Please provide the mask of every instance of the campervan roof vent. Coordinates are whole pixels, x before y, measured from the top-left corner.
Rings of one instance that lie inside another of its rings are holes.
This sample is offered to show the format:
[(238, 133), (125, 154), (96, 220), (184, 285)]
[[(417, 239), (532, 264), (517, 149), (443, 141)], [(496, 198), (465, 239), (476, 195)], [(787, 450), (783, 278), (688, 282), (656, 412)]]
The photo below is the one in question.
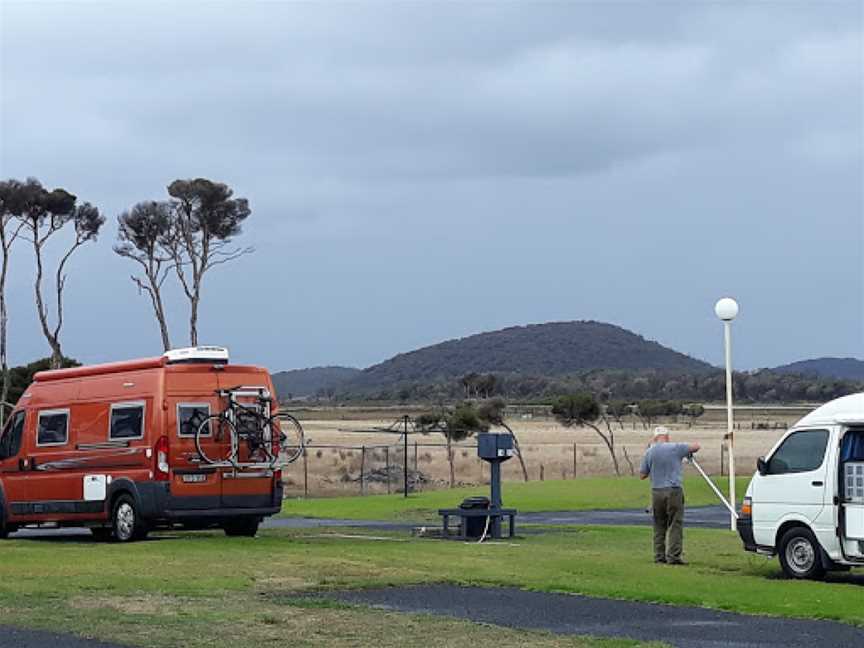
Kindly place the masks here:
[(169, 350), (163, 354), (169, 364), (196, 363), (227, 364), (229, 360), (229, 353), (227, 348), (216, 346), (198, 346)]

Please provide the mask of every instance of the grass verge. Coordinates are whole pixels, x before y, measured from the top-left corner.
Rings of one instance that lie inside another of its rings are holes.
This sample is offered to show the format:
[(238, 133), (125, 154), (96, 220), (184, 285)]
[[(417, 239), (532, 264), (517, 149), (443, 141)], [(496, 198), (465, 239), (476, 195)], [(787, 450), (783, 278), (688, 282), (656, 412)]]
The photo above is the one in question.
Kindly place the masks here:
[(742, 552), (739, 541), (728, 531), (691, 529), (686, 533), (686, 553), (691, 566), (682, 568), (655, 565), (651, 562), (650, 529), (633, 527), (567, 527), (507, 542), (480, 545), (408, 538), (405, 534), (374, 534), (379, 540), (343, 536), (325, 531), (267, 531), (254, 539), (228, 538), (216, 533), (177, 534), (131, 545), (107, 545), (85, 540), (14, 540), (3, 542), (0, 566), (0, 617), (2, 623), (74, 632), (103, 639), (148, 646), (231, 646), (242, 640), (250, 644), (285, 641), (293, 645), (428, 645), (429, 636), (442, 636), (441, 645), (464, 645), (464, 636), (481, 645), (496, 644), (536, 646), (620, 646), (632, 644), (522, 632), (445, 619), (310, 602), (297, 593), (343, 588), (441, 582), (522, 588), (705, 607), (750, 613), (809, 618), (828, 618), (864, 626), (864, 576), (839, 574), (826, 583), (784, 581), (775, 562)]

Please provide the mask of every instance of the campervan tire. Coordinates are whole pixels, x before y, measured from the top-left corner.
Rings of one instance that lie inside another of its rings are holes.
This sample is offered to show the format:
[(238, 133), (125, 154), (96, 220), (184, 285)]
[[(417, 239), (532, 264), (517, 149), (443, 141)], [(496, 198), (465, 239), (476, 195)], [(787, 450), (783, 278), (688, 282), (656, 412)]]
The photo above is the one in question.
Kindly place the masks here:
[(143, 539), (147, 536), (148, 530), (140, 516), (138, 508), (133, 498), (129, 495), (123, 494), (116, 499), (112, 511), (112, 529), (113, 539), (117, 542), (130, 542)]
[(260, 522), (259, 518), (241, 518), (226, 522), (223, 527), (226, 536), (233, 537), (253, 537), (257, 534)]
[(787, 531), (781, 539), (779, 550), (779, 558), (781, 566), (786, 575), (795, 579), (821, 579), (825, 573), (825, 567), (822, 560), (821, 549), (817, 539), (810, 529), (802, 527), (796, 527)]

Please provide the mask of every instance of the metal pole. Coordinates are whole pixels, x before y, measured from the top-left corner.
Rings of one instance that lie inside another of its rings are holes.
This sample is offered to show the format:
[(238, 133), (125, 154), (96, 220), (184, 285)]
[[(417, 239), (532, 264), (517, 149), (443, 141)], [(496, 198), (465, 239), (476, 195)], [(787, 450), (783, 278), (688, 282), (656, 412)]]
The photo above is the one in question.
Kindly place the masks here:
[[(733, 406), (732, 371), (731, 332), (731, 321), (724, 320), (726, 388), (727, 412), (727, 430), (729, 477), (729, 493), (732, 506), (736, 506), (734, 450), (734, 429)], [(733, 531), (737, 530), (737, 519), (735, 515), (730, 515), (730, 527)]]
[(409, 418), (406, 414), (404, 417), (404, 433), (403, 456), (403, 478), (404, 482), (403, 495), (406, 499), (408, 496), (408, 426)]
[(695, 467), (714, 492), (730, 512), (730, 514), (733, 520), (737, 520), (738, 516), (737, 512), (734, 507), (725, 498), (721, 492), (702, 468), (695, 458), (691, 456), (689, 459), (690, 463)]

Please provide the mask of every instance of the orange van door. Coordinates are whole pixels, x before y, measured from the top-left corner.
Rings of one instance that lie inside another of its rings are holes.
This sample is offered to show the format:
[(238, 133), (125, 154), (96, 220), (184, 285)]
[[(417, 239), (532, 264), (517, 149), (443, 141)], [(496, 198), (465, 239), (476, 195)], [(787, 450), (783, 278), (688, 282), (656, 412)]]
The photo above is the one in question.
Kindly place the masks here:
[[(170, 509), (175, 510), (210, 510), (221, 507), (221, 470), (200, 459), (195, 440), (197, 431), (209, 416), (218, 414), (222, 408), (217, 393), (218, 386), (215, 372), (208, 366), (187, 365), (170, 368), (166, 380), (166, 401), (167, 405), (165, 434), (169, 440), (169, 464), (171, 468), (171, 498)], [(207, 426), (201, 431), (205, 433), (206, 452), (216, 457), (218, 453), (213, 445), (212, 426)]]
[[(242, 509), (253, 508), (265, 508), (273, 506), (274, 481), (273, 471), (265, 465), (259, 469), (231, 470), (224, 471), (222, 477), (222, 508), (235, 510), (238, 514), (242, 514)], [(242, 387), (249, 388), (243, 391), (254, 391), (257, 387), (272, 391), (272, 387), (266, 373), (260, 370), (229, 366), (224, 371), (219, 373), (218, 378), (220, 389), (225, 390)], [(248, 447), (242, 441), (239, 448), (239, 461), (244, 463), (252, 460)], [(256, 407), (259, 401), (255, 396), (238, 397), (240, 403), (249, 407)], [(242, 430), (243, 420), (237, 423)], [(227, 400), (223, 405), (227, 405)]]

